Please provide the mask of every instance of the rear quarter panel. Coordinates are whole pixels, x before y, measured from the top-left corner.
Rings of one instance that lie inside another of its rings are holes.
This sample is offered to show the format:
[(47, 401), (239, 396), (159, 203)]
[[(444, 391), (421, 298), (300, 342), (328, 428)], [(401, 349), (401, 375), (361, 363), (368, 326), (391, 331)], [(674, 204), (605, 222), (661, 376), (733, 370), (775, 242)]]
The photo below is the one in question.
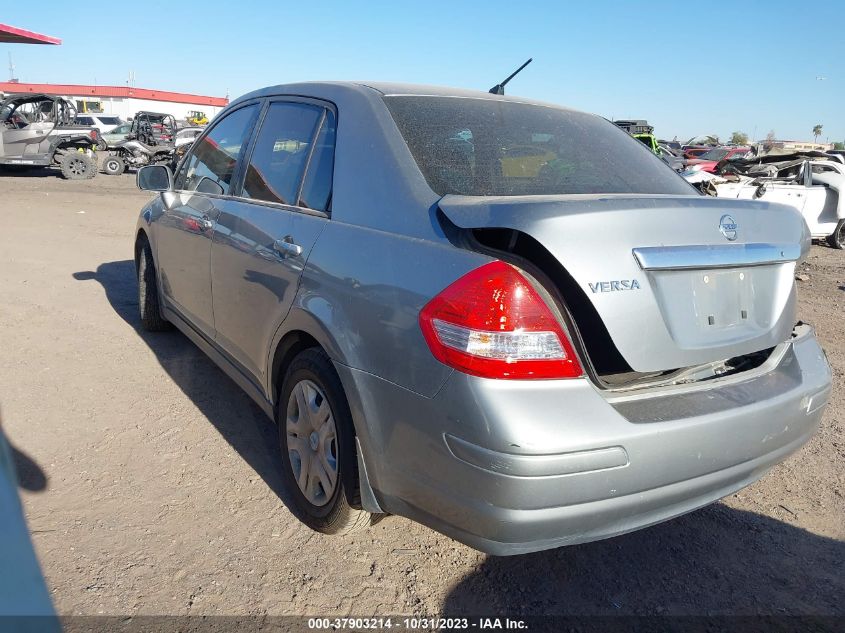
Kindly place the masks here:
[(300, 282), (300, 288), (284, 328), (286, 332), (301, 328), (319, 340), (335, 362), (369, 373), (425, 396), (433, 396), (442, 385), (452, 370), (435, 359), (428, 348), (418, 324), (419, 311), (434, 296), (460, 276), (490, 260), (483, 255), (455, 248), (448, 243), (413, 238), (360, 226), (331, 221), (321, 235), (314, 247)]

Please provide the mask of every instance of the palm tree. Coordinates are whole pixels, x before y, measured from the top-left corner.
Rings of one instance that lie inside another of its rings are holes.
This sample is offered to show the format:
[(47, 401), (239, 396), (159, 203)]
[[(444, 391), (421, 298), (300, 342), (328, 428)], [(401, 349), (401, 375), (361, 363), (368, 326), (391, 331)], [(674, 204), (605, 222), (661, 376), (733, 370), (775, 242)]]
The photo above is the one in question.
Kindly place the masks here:
[(814, 142), (815, 141), (816, 143), (818, 138), (822, 133), (823, 124), (818, 124), (813, 127)]

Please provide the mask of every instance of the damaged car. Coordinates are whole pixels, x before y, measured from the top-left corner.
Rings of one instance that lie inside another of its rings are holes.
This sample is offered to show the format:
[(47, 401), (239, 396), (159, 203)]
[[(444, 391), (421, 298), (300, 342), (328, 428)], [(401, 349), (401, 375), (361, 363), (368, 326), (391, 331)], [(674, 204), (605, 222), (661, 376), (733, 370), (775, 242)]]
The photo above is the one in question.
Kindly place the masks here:
[(96, 148), (105, 146), (96, 128), (75, 124), (77, 110), (71, 102), (61, 97), (43, 94), (15, 94), (7, 97), (0, 102), (0, 168), (42, 168), (57, 165), (66, 179), (89, 179), (95, 177), (97, 170)]
[(165, 165), (144, 166), (136, 176), (141, 189), (159, 192), (139, 213), (134, 250), (140, 323), (152, 332), (175, 326), (215, 361), (277, 423), (281, 473), (290, 510), (312, 529), (333, 535), (363, 529), (384, 512), (406, 516), (485, 552), (515, 554), (601, 539), (646, 527), (702, 507), (751, 484), (807, 442), (817, 430), (830, 391), (831, 371), (811, 326), (796, 321), (795, 267), (811, 246), (802, 216), (791, 206), (701, 196), (643, 144), (599, 116), (500, 94), (400, 84), (329, 82), (275, 86), (252, 92), (229, 104), (192, 145), (174, 173)]
[(808, 226), (812, 238), (825, 241), (831, 248), (845, 249), (845, 166), (841, 157), (820, 152), (805, 152), (786, 155), (778, 155), (719, 164), (716, 175), (708, 177), (688, 171), (683, 176), (692, 184), (696, 184), (705, 193), (723, 198), (735, 198), (777, 203), (792, 206), (801, 213)]

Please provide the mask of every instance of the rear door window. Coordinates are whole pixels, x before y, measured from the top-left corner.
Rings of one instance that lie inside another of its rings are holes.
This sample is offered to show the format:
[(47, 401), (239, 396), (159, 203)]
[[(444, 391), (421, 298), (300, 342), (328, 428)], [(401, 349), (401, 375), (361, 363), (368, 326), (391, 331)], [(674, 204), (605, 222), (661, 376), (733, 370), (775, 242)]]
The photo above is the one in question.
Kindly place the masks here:
[(259, 108), (258, 104), (253, 104), (241, 108), (232, 112), (219, 121), (199, 143), (195, 143), (190, 157), (184, 164), (176, 179), (175, 189), (225, 195), (229, 192), (238, 162), (244, 151), (251, 132), (254, 127)]
[(248, 198), (294, 206), (298, 204), (303, 174), (314, 151), (314, 138), (324, 119), (325, 109), (311, 104), (288, 102), (271, 102), (260, 129), (245, 177), (241, 196)]

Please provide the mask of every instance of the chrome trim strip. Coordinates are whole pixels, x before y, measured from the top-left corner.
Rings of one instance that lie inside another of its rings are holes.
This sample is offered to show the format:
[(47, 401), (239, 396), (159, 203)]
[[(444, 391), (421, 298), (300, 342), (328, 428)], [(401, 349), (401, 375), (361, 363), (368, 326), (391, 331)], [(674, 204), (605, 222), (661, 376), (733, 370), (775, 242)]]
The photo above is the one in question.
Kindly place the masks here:
[(799, 243), (780, 244), (762, 243), (699, 245), (646, 247), (634, 248), (632, 253), (642, 270), (675, 270), (721, 268), (767, 265), (797, 261), (801, 255), (801, 248)]

